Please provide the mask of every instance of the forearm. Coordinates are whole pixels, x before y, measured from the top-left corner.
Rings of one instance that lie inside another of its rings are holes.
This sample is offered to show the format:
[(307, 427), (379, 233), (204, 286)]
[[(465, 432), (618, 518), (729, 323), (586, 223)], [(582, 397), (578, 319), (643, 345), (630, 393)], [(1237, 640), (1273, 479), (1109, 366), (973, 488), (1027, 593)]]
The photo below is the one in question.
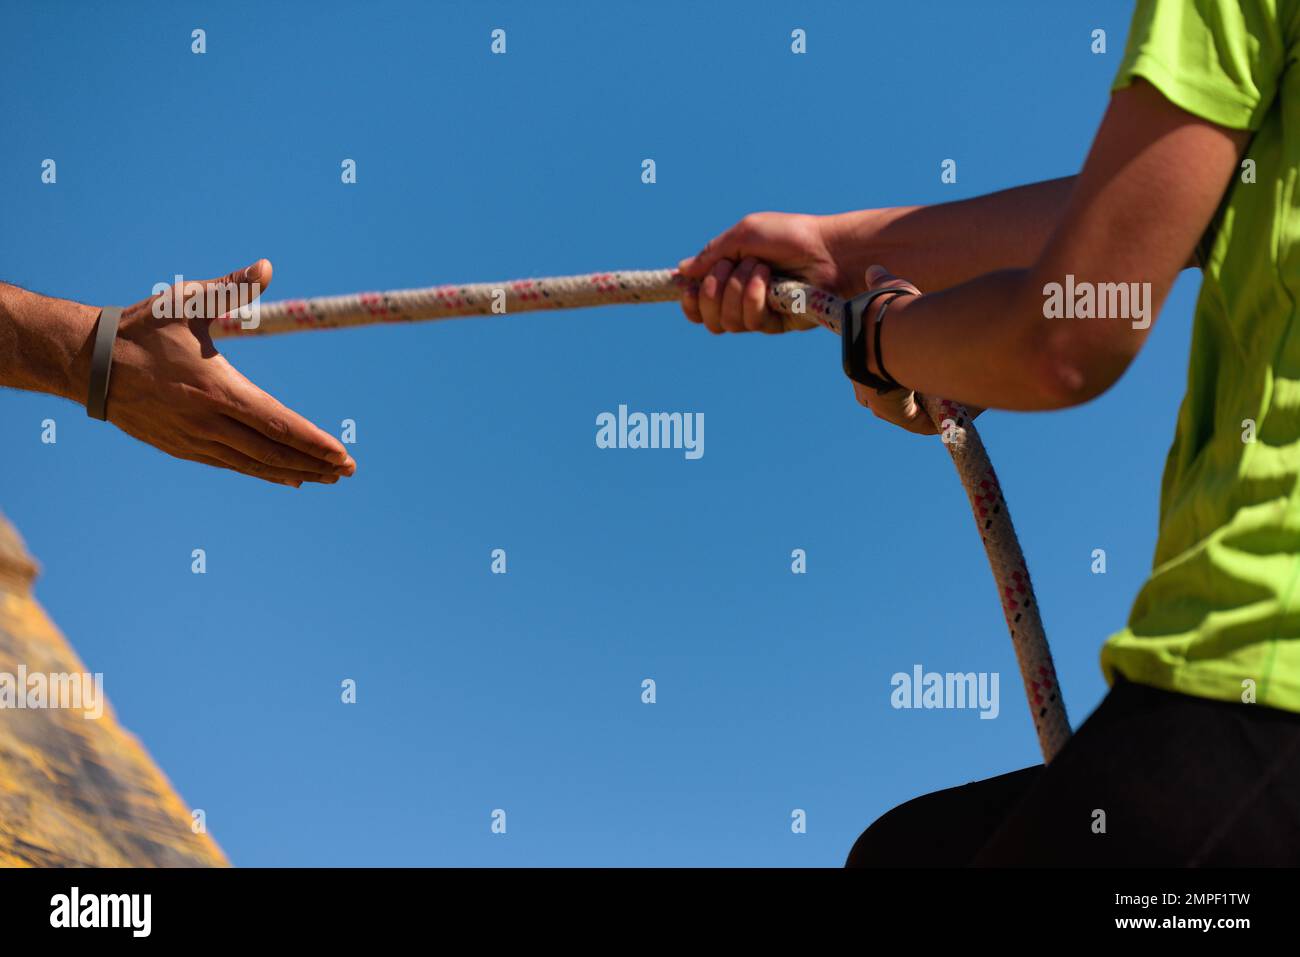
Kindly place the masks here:
[[(916, 284), (924, 292), (940, 291), (993, 271), (1028, 267), (1036, 261), (1060, 219), (1076, 180), (1074, 176), (1017, 187), (979, 197), (929, 206), (891, 208), (850, 212), (826, 217), (827, 239), (841, 275), (861, 278), (869, 266), (877, 263)], [(865, 290), (865, 283), (845, 291), (853, 296)]]
[[(915, 390), (979, 406), (1017, 410), (1069, 408), (1099, 395), (1115, 383), (1139, 353), (1170, 290), (1215, 214), (1251, 133), (1218, 126), (1177, 108), (1152, 86), (1141, 81), (1116, 92), (1057, 228), (1031, 266), (991, 273), (929, 295), (900, 297), (891, 302), (881, 334), (884, 367), (901, 383)], [(884, 264), (914, 282), (922, 276), (906, 272), (921, 266)]]
[(50, 298), (0, 282), (0, 386), (54, 394), (80, 402), (85, 400), (81, 383), (88, 360), (91, 334), (99, 309), (66, 300)]
[[(881, 350), (888, 373), (911, 390), (985, 408), (1027, 411), (1058, 409), (1075, 405), (1105, 390), (1121, 373), (1133, 355), (1121, 352), (1098, 359), (1095, 351), (1086, 357), (1070, 337), (1070, 321), (1044, 318), (1041, 285), (1033, 270), (1018, 269), (993, 272), (934, 295), (897, 297), (888, 307), (881, 337)], [(872, 368), (878, 368), (876, 355), (871, 355)], [(1134, 351), (1141, 342), (1132, 338)]]

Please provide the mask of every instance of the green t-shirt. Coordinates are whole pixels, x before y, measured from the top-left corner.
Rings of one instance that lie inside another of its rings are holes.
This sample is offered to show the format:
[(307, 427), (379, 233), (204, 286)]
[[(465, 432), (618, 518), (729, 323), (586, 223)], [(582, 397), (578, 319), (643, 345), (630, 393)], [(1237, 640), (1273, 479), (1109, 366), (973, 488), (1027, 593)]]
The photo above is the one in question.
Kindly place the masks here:
[(1300, 294), (1300, 72), (1289, 65), (1300, 50), (1299, 0), (1139, 0), (1115, 89), (1142, 77), (1180, 108), (1219, 125), (1254, 132), (1246, 156), (1225, 198), (1208, 251), (1194, 319), (1187, 386), (1162, 482), (1158, 541), (1151, 574), (1138, 595), (1126, 628), (1111, 637), (1102, 650), (1102, 667), (1109, 681), (1116, 671), (1137, 682), (1206, 698), (1239, 701), (1252, 686), (1257, 703), (1300, 713), (1300, 349), (1296, 304)]

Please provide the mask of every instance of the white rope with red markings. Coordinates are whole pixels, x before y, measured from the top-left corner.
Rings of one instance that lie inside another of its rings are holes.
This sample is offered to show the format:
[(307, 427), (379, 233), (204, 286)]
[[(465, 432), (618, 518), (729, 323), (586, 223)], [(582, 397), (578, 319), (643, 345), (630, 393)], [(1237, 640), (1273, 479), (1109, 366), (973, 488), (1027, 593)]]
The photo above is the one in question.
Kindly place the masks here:
[[(214, 339), (388, 323), (400, 323), (479, 315), (493, 315), (617, 304), (678, 300), (687, 280), (671, 270), (617, 272), (414, 289), (284, 301), (262, 305), (250, 317), (224, 316), (210, 324)], [(1015, 651), (1044, 759), (1049, 762), (1065, 744), (1071, 733), (1029, 573), (993, 466), (964, 406), (924, 395), (922, 404), (941, 434), (965, 488), (986, 551)], [(770, 285), (769, 308), (788, 322), (794, 316), (812, 320), (838, 334), (845, 302), (837, 296), (793, 280), (778, 279)]]

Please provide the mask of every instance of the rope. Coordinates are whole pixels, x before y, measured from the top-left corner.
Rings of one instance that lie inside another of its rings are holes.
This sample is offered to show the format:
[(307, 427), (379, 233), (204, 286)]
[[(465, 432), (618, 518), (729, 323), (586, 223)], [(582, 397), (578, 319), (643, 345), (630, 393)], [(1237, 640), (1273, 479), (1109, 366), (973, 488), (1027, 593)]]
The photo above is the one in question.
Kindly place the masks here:
[[(404, 323), (457, 317), (568, 309), (612, 304), (675, 301), (688, 281), (673, 270), (616, 272), (370, 293), (276, 302), (259, 307), (254, 328), (243, 328), (254, 320), (225, 315), (210, 324), (214, 339), (386, 323)], [(922, 395), (922, 404), (940, 433), (966, 491), (981, 536), (1015, 651), (1043, 756), (1049, 763), (1065, 744), (1071, 733), (1029, 573), (994, 468), (965, 407), (954, 402)], [(790, 326), (795, 314), (839, 333), (843, 299), (795, 280), (781, 279), (769, 285), (769, 307)]]

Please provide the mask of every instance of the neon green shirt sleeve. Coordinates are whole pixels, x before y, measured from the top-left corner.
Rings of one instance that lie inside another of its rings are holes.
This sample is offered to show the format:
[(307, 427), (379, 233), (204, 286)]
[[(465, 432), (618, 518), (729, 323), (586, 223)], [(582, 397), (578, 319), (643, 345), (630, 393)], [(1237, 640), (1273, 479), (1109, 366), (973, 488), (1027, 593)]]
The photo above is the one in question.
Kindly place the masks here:
[(1192, 114), (1228, 128), (1256, 130), (1277, 93), (1286, 53), (1280, 30), (1276, 0), (1138, 0), (1126, 48), (1112, 90), (1122, 89), (1139, 76), (1152, 84), (1172, 103)]
[(1300, 75), (1291, 64), (1300, 57), (1300, 0), (1139, 0), (1128, 45), (1113, 88), (1121, 89), (1140, 76), (1177, 106), (1213, 124), (1252, 131), (1248, 145), (1221, 203), (1217, 229), (1208, 230), (1201, 289), (1193, 320), (1186, 389), (1162, 479), (1158, 538), (1150, 574), (1136, 598), (1126, 626), (1108, 639), (1101, 656), (1103, 672), (1171, 691), (1300, 712), (1300, 305), (1300, 205), (1296, 194), (1300, 164)]

